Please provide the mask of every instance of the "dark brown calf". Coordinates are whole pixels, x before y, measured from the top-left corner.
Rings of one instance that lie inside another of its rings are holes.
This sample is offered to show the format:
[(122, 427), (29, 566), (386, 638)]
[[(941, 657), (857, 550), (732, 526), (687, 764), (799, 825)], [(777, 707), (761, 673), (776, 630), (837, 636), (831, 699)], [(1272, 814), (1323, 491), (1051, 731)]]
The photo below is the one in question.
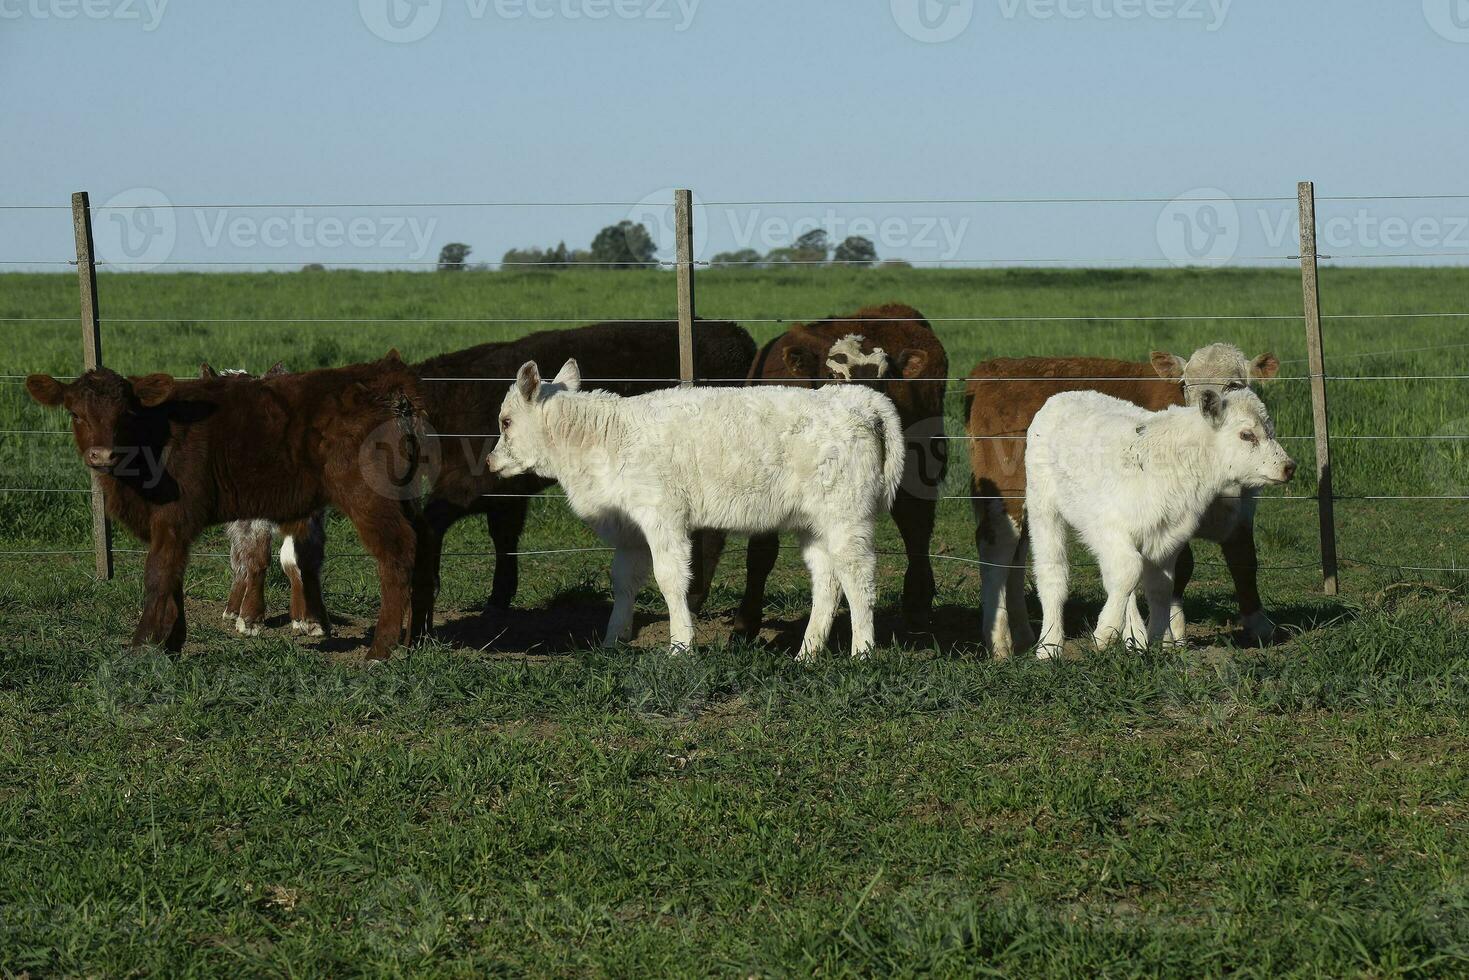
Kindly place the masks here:
[[(510, 607), (518, 586), (517, 548), (531, 498), (553, 483), (531, 476), (495, 481), (483, 461), (498, 439), (500, 406), (511, 381), (525, 361), (560, 365), (573, 356), (580, 364), (585, 387), (632, 395), (672, 386), (679, 371), (677, 324), (672, 321), (640, 321), (597, 324), (573, 329), (539, 332), (508, 342), (489, 343), (429, 359), (415, 366), (436, 449), (416, 561), (413, 612), (413, 632), (418, 636), (432, 627), (444, 535), (453, 524), (469, 514), (484, 513), (495, 552), (495, 570), (486, 612), (502, 612)], [(700, 384), (736, 384), (744, 378), (756, 349), (747, 331), (730, 322), (697, 320), (693, 329), (695, 374)], [(696, 547), (696, 571), (703, 566)]]
[[(909, 629), (926, 629), (935, 589), (929, 551), (937, 503), (947, 466), (943, 403), (948, 369), (946, 351), (921, 313), (907, 305), (890, 304), (862, 309), (852, 315), (797, 325), (763, 346), (750, 369), (750, 384), (780, 384), (814, 388), (829, 383), (861, 383), (884, 393), (894, 402), (904, 426), (908, 448), (907, 467), (891, 513), (903, 540), (908, 564), (904, 580), (903, 613)], [(735, 620), (735, 628), (752, 637), (761, 628), (765, 585), (778, 555), (778, 538), (774, 535), (753, 536), (748, 544), (746, 590)], [(710, 559), (703, 578), (710, 578), (718, 553), (709, 547)]]
[[(1064, 391), (1092, 390), (1130, 401), (1153, 412), (1195, 401), (1205, 388), (1221, 392), (1273, 377), (1279, 366), (1273, 354), (1263, 354), (1250, 361), (1232, 345), (1216, 344), (1198, 350), (1189, 359), (1154, 351), (1150, 364), (1098, 358), (998, 358), (977, 364), (967, 379), (964, 409), (968, 436), (977, 547), (981, 563), (983, 642), (998, 657), (1026, 648), (1035, 642), (1024, 601), (1025, 559), (1023, 512), (1026, 480), (1025, 437), (1033, 417), (1051, 396)], [(1274, 629), (1262, 608), (1257, 586), (1257, 562), (1253, 531), (1254, 493), (1218, 502), (1208, 512), (1197, 536), (1219, 541), (1234, 582), (1246, 633), (1253, 640), (1268, 641)], [(1195, 565), (1191, 549), (1185, 548), (1178, 561), (1175, 579), (1175, 605), (1180, 601)]]
[(47, 375), (31, 375), (26, 385), (35, 401), (70, 412), (74, 437), (83, 461), (100, 477), (109, 514), (148, 545), (143, 614), (131, 642), (180, 649), (186, 637), (182, 579), (191, 543), (207, 525), (256, 518), (280, 523), (303, 519), (329, 504), (348, 516), (378, 564), (382, 602), (370, 658), (382, 659), (402, 640), (415, 544), (415, 471), (422, 420), (413, 375), (394, 352), (376, 363), (260, 379), (177, 380), (163, 373), (128, 379), (106, 368), (93, 370), (67, 385)]

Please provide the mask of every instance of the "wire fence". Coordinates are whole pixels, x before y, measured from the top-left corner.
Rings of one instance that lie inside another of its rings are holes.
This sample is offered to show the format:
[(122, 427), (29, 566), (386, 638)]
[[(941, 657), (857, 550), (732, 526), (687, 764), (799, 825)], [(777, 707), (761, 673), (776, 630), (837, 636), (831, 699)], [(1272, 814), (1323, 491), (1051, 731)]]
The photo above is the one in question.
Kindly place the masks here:
[[(450, 317), (436, 316), (199, 316), (176, 313), (91, 318), (97, 326), (202, 324), (215, 325), (571, 325), (591, 322), (635, 324), (657, 322), (651, 317), (600, 318), (585, 316)], [(1310, 327), (1310, 310), (1290, 313), (1192, 312), (1188, 313), (996, 314), (992, 312), (928, 317), (935, 324), (1135, 324), (1293, 322)], [(812, 200), (722, 200), (699, 202), (702, 207), (924, 206), (1149, 206), (1177, 204), (1178, 197), (1131, 197), (899, 198)], [(440, 261), (193, 260), (166, 260), (161, 262), (97, 261), (88, 254), (79, 258), (0, 260), (0, 266), (70, 268), (91, 276), (98, 269), (164, 269), (296, 268), (309, 263), (340, 269), (442, 268)], [(378, 202), (322, 203), (149, 204), (159, 210), (372, 209), (430, 209), (637, 208), (647, 202), (587, 201), (476, 201), (415, 204)], [(683, 251), (673, 260), (536, 262), (511, 260), (480, 265), (499, 269), (640, 268), (651, 270), (716, 270), (755, 266), (770, 268), (874, 265), (870, 260), (804, 259), (734, 261), (704, 260)], [(1160, 261), (1158, 255), (1097, 257), (1011, 256), (901, 260), (902, 264), (953, 270), (1035, 265), (1144, 265)], [(1302, 262), (1333, 261), (1469, 257), (1469, 249), (1381, 253), (1339, 250), (1329, 254), (1313, 249), (1307, 255), (1282, 253), (1231, 255), (1233, 262)], [(1324, 360), (1320, 370), (1279, 376), (1278, 381), (1319, 383), (1323, 400), (1326, 383), (1469, 381), (1469, 374), (1327, 373)], [(1320, 495), (1270, 494), (1257, 498), (1265, 502), (1400, 501), (1469, 501), (1469, 494), (1338, 494), (1328, 489)], [(1375, 433), (1340, 435), (1322, 433), (1326, 447), (1334, 443), (1454, 443), (1469, 440), (1469, 433)], [(1319, 322), (1455, 319), (1469, 317), (1469, 310), (1385, 310), (1366, 313), (1320, 313)], [(1469, 349), (1469, 342), (1400, 347), (1331, 356), (1331, 362)], [(1319, 196), (1317, 202), (1469, 200), (1469, 193)], [(722, 318), (744, 324), (779, 325), (826, 320), (828, 315), (783, 315), (761, 310), (757, 315)], [(1301, 196), (1187, 197), (1188, 204), (1300, 203)], [(1056, 383), (1055, 377), (947, 379), (946, 398), (987, 382)], [(0, 494), (94, 494), (92, 488), (4, 486)], [(1024, 435), (955, 434), (931, 437), (956, 442), (1024, 442)], [(1393, 565), (1341, 556), (1341, 561), (1358, 566), (1459, 573), (1459, 567)], [(690, 377), (586, 378), (592, 384), (613, 382), (673, 386)], [(505, 384), (515, 379), (506, 377), (424, 376), (422, 382)], [(0, 439), (66, 436), (68, 429), (0, 429)], [(0, 551), (0, 558), (92, 554), (92, 549)], [(0, 322), (19, 324), (76, 323), (76, 317), (4, 315)], [(596, 547), (511, 552), (524, 557), (601, 553), (611, 549)], [(0, 204), (0, 211), (76, 211), (75, 206), (44, 204)], [(1019, 494), (937, 494), (938, 500), (1019, 500)], [(485, 493), (483, 497), (564, 500), (564, 493)], [(930, 559), (972, 565), (1012, 566), (946, 554), (929, 554)], [(438, 439), (495, 439), (497, 432), (431, 433)], [(1297, 570), (1319, 566), (1316, 562), (1260, 566), (1261, 570)], [(746, 381), (781, 384), (780, 378), (693, 378), (697, 381)], [(0, 385), (24, 385), (26, 374), (0, 374)], [(863, 316), (865, 323), (902, 322), (906, 317)], [(1074, 377), (1066, 382), (1103, 382), (1136, 378)], [(932, 383), (932, 378), (885, 378), (886, 383)], [(139, 211), (138, 207), (98, 205), (88, 211)], [(1285, 435), (1288, 441), (1317, 441), (1318, 433)], [(367, 558), (366, 552), (337, 552), (330, 557)], [(1310, 365), (1309, 357), (1282, 361), (1281, 365)], [(115, 554), (146, 554), (144, 550), (116, 548)], [(198, 557), (229, 557), (219, 552), (200, 552)], [(478, 557), (480, 552), (457, 552), (451, 557)]]

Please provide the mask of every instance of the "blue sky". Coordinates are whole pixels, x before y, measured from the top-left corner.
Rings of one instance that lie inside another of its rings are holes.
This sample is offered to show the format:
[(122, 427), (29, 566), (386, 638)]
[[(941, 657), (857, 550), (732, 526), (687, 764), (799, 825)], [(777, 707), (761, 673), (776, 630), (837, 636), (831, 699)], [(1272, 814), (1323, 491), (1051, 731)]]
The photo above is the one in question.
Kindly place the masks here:
[[(1315, 179), (1319, 195), (1468, 193), (1469, 0), (635, 0), (255, 0), (0, 0), (0, 204), (66, 204), (71, 190), (88, 189), (95, 203), (209, 205), (99, 219), (99, 247), (119, 262), (385, 262), (431, 261), (446, 240), (471, 242), (477, 259), (495, 259), (510, 245), (586, 244), (598, 228), (630, 214), (658, 227), (671, 187), (691, 186), (703, 202), (811, 201), (801, 206), (708, 205), (700, 211), (702, 255), (747, 245), (765, 251), (812, 224), (879, 237), (879, 254), (925, 261), (1038, 258), (1166, 262), (1190, 256), (1242, 262), (1295, 250), (1292, 201), (1119, 205), (823, 205), (820, 200), (1293, 196), (1297, 179)], [(1469, 199), (1321, 203), (1322, 220), (1339, 222), (1325, 249), (1419, 260), (1418, 253), (1469, 252)], [(0, 262), (64, 259), (73, 251), (65, 211), (0, 211)], [(374, 208), (242, 210), (221, 205), (598, 201), (608, 208)], [(168, 247), (143, 248), (171, 220)]]

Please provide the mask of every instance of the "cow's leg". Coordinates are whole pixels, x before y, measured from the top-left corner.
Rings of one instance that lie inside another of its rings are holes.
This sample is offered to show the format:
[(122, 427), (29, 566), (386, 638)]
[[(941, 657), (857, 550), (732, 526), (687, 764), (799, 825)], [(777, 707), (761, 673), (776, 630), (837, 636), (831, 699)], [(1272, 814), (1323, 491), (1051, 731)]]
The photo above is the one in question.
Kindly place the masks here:
[(321, 571), (324, 560), (325, 533), (322, 518), (319, 514), (305, 520), (289, 522), (281, 526), (282, 542), (279, 557), (280, 566), (291, 584), (291, 624), (293, 632), (313, 636), (323, 636), (329, 631), (330, 625), (321, 592)]
[(1100, 648), (1120, 640), (1133, 646), (1146, 646), (1146, 637), (1136, 605), (1136, 593), (1142, 578), (1144, 561), (1140, 553), (1125, 539), (1104, 539), (1093, 549), (1097, 554), (1106, 595), (1106, 599), (1093, 633), (1094, 642)]
[(779, 552), (779, 540), (776, 534), (753, 535), (749, 541), (747, 551), (747, 572), (745, 593), (733, 622), (734, 630), (753, 639), (758, 634), (763, 618), (763, 604), (767, 580), (777, 561)]
[(432, 629), (435, 603), (438, 590), (444, 535), (453, 524), (470, 512), (470, 508), (443, 498), (430, 498), (425, 507), (420, 522), (415, 546), (412, 601), (410, 624), (412, 635), (422, 637)]
[(1020, 532), (999, 501), (975, 501), (977, 526), (975, 536), (980, 565), (981, 589), (981, 621), (983, 642), (995, 658), (1006, 658), (1013, 652), (1009, 597), (1012, 565), (1021, 564), (1018, 558)]
[(132, 640), (132, 646), (161, 645), (174, 652), (180, 650), (186, 637), (186, 626), (183, 613), (183, 574), (188, 555), (188, 536), (159, 520), (150, 527), (149, 552), (146, 560), (144, 585), (145, 597), (142, 615)]
[(1183, 605), (1183, 598), (1186, 587), (1191, 580), (1195, 569), (1195, 561), (1191, 546), (1186, 543), (1178, 555), (1174, 565), (1172, 592), (1170, 611), (1170, 632), (1181, 640), (1185, 633), (1186, 624)]
[(669, 611), (670, 650), (675, 653), (691, 650), (694, 643), (694, 632), (692, 618), (688, 604), (688, 590), (691, 577), (690, 563), (691, 545), (687, 530), (679, 526), (667, 526), (655, 519), (640, 524), (650, 551), (654, 575), (664, 596)]
[[(368, 660), (386, 660), (403, 639), (405, 618), (409, 612), (417, 534), (413, 523), (397, 501), (373, 495), (370, 502), (347, 512), (366, 549), (376, 560), (380, 583), (380, 609), (372, 645), (367, 654)], [(408, 637), (417, 635), (409, 623)]]
[(1275, 626), (1263, 609), (1257, 583), (1258, 561), (1252, 521), (1241, 520), (1229, 536), (1221, 542), (1221, 549), (1232, 577), (1239, 606), (1242, 626), (1247, 642), (1262, 645), (1270, 644), (1274, 640)]
[(907, 560), (902, 601), (905, 626), (911, 631), (924, 631), (928, 628), (936, 589), (929, 551), (934, 524), (937, 499), (921, 498), (900, 490), (894, 500), (892, 515), (903, 541)]
[(873, 527), (869, 526), (842, 529), (828, 538), (826, 544), (849, 609), (852, 632), (851, 657), (864, 658), (870, 654), (875, 645), (875, 637), (873, 621), (877, 594), (876, 575), (876, 558), (873, 540)]
[(262, 630), (265, 612), (265, 588), (273, 534), (272, 525), (265, 521), (252, 520), (235, 522), (230, 526), (231, 550), (231, 568), (240, 594), (234, 622), (237, 632), (249, 636), (258, 636)]
[(247, 584), (247, 577), (245, 573), (245, 554), (250, 545), (249, 541), (251, 521), (235, 521), (226, 526), (230, 545), (231, 587), (222, 617), (227, 624), (233, 625), (238, 618)]
[(1006, 601), (1013, 650), (1028, 650), (1035, 644), (1036, 635), (1029, 621), (1029, 613), (1025, 601), (1025, 569), (1028, 558), (1028, 536), (1022, 532), (1012, 564), (1006, 589)]
[(693, 534), (693, 579), (690, 589), (689, 603), (692, 612), (697, 615), (706, 603), (711, 589), (713, 579), (726, 543), (726, 535), (723, 531), (703, 530)]
[(841, 584), (836, 572), (834, 561), (828, 552), (825, 543), (815, 536), (807, 535), (801, 539), (802, 554), (812, 577), (812, 604), (810, 616), (797, 659), (804, 663), (812, 663), (826, 645), (837, 610)]
[(487, 525), (495, 553), (495, 563), (491, 593), (486, 604), (486, 613), (508, 613), (518, 588), (518, 555), (519, 543), (526, 522), (530, 499), (523, 497), (507, 497), (496, 500), (486, 514)]
[(1029, 509), (1027, 520), (1035, 582), (1042, 609), (1042, 629), (1036, 648), (1037, 658), (1051, 658), (1061, 655), (1064, 639), (1063, 611), (1069, 585), (1069, 569), (1066, 550), (1065, 526), (1059, 513), (1032, 505)]
[(628, 632), (632, 624), (636, 597), (645, 583), (652, 568), (652, 557), (647, 545), (640, 537), (631, 535), (617, 541), (612, 563), (611, 573), (614, 599), (613, 606), (603, 643), (603, 647), (614, 647)]
[(1182, 643), (1183, 633), (1175, 633), (1172, 603), (1173, 593), (1173, 562), (1162, 563), (1144, 562), (1142, 581), (1148, 607), (1147, 626), (1147, 641), (1149, 645), (1157, 642), (1172, 643)]

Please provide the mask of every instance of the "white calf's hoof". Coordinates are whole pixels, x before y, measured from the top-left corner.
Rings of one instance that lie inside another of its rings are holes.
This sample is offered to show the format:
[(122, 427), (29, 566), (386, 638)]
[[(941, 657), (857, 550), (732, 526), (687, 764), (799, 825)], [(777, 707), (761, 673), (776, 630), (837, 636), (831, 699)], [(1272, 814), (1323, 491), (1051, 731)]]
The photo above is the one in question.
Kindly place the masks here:
[(1062, 653), (1062, 648), (1060, 644), (1041, 644), (1036, 646), (1035, 651), (1036, 658), (1043, 661), (1047, 661), (1060, 658)]
[(808, 666), (814, 665), (817, 661), (818, 651), (810, 649), (804, 649), (796, 654), (796, 662), (803, 665)]
[(243, 635), (251, 637), (259, 636), (262, 630), (261, 624), (257, 623), (250, 623), (241, 617), (236, 617), (235, 624), (236, 631)]

